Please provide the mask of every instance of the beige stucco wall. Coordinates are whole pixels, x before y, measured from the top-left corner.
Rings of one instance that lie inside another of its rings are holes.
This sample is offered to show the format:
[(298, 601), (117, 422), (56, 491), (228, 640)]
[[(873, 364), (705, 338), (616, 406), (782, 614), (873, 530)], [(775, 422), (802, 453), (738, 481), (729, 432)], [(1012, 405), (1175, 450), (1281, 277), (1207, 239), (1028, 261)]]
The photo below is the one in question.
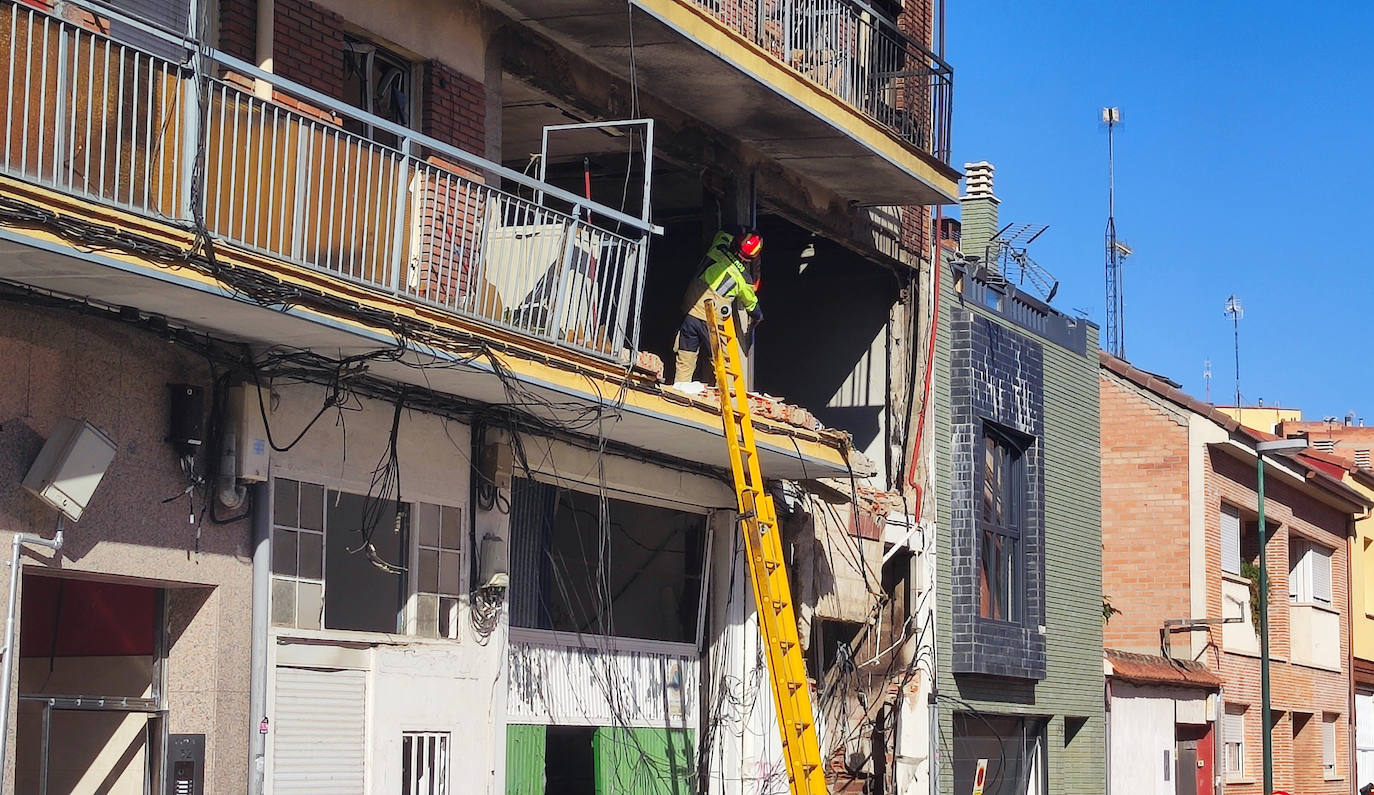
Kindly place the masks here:
[[(183, 382), (209, 386), (208, 366), (201, 357), (128, 325), (67, 312), (5, 303), (0, 306), (0, 360), (6, 367), (0, 386), (0, 544), (8, 554), (13, 531), (52, 535), (57, 515), (19, 487), (20, 482), (60, 416), (83, 417), (109, 435), (119, 449), (82, 522), (67, 527), (65, 548), (54, 558), (47, 549), (25, 557), (24, 563), (84, 576), (117, 577), (168, 588), (167, 701), (170, 733), (206, 733), (206, 792), (231, 792), (240, 789), (247, 772), (251, 581), (249, 523), (218, 526), (205, 521), (198, 549), (185, 498), (163, 503), (187, 486), (172, 450), (165, 442), (168, 407), (166, 383)], [(0, 586), (0, 610), (7, 594)], [(6, 781), (13, 773), (7, 760)]]
[(471, 0), (397, 0), (382, 3), (374, 0), (321, 0), (318, 4), (341, 15), (347, 23), (426, 59), (435, 59), (474, 79), (484, 80), (486, 41), (483, 33), (484, 19), (492, 14)]
[[(1353, 656), (1369, 663), (1374, 663), (1374, 587), (1368, 580), (1374, 576), (1374, 515), (1356, 520), (1355, 533), (1349, 541), (1349, 555), (1351, 575), (1351, 612)], [(1344, 481), (1367, 497), (1374, 498), (1374, 491), (1348, 476)]]

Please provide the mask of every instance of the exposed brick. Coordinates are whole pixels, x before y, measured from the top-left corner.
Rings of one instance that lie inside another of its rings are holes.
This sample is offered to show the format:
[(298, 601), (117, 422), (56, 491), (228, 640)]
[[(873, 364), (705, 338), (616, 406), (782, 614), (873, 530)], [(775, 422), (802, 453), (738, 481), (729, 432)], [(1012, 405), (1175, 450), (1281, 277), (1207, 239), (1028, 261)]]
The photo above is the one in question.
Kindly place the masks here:
[[(1103, 492), (1104, 591), (1123, 615), (1113, 616), (1106, 629), (1106, 645), (1149, 651), (1158, 649), (1160, 628), (1166, 618), (1223, 616), (1219, 513), (1224, 502), (1251, 512), (1257, 504), (1255, 467), (1226, 453), (1199, 445), (1190, 451), (1185, 412), (1105, 373), (1100, 379)], [(1270, 630), (1275, 785), (1280, 790), (1327, 795), (1349, 792), (1348, 671), (1329, 671), (1290, 662), (1292, 655), (1288, 599), (1288, 545), (1290, 532), (1316, 539), (1332, 549), (1333, 608), (1341, 613), (1340, 660), (1345, 668), (1350, 646), (1349, 623), (1346, 619), (1348, 582), (1346, 534), (1348, 517), (1291, 484), (1272, 477), (1266, 481), (1266, 514), (1277, 526), (1266, 547), (1267, 572), (1271, 583)], [(1246, 706), (1246, 770), (1258, 771), (1261, 749), (1259, 659), (1225, 650), (1219, 630), (1206, 637), (1199, 635), (1190, 655), (1221, 675), (1226, 702)], [(1343, 781), (1326, 781), (1321, 771), (1321, 720), (1324, 712), (1337, 716), (1338, 765)], [(1194, 499), (1202, 501), (1204, 582), (1192, 583), (1189, 573), (1191, 546), (1189, 506)], [(1189, 455), (1201, 456), (1203, 493), (1189, 493)], [(1260, 793), (1260, 782), (1227, 782), (1227, 793)], [(1206, 596), (1203, 616), (1190, 607), (1194, 588)], [(1174, 653), (1188, 654), (1188, 636), (1173, 635)]]
[(485, 151), (485, 90), (480, 82), (462, 74), (437, 61), (429, 61), (424, 65), (421, 119), (421, 132), (464, 150), (480, 154)]

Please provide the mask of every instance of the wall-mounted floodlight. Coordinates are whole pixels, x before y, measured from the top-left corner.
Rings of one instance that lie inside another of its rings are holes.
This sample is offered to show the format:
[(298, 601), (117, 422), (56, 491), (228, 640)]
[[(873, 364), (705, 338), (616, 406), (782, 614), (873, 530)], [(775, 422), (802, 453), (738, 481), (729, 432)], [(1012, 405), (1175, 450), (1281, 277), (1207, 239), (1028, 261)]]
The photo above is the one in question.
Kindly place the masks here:
[(104, 476), (116, 452), (116, 445), (101, 431), (83, 420), (63, 418), (57, 424), (22, 483), (23, 487), (74, 522), (79, 521), (91, 497)]

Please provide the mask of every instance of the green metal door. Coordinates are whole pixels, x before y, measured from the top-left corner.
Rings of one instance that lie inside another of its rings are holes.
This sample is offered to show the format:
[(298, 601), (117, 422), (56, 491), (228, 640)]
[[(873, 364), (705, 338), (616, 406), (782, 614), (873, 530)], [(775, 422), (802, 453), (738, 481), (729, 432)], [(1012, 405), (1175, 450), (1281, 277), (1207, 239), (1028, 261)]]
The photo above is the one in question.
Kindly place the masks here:
[(506, 795), (545, 795), (546, 727), (541, 725), (518, 725), (512, 724), (507, 726), (506, 770)]
[(692, 732), (680, 729), (602, 728), (596, 731), (593, 740), (593, 753), (595, 761), (597, 795), (692, 795), (694, 749)]

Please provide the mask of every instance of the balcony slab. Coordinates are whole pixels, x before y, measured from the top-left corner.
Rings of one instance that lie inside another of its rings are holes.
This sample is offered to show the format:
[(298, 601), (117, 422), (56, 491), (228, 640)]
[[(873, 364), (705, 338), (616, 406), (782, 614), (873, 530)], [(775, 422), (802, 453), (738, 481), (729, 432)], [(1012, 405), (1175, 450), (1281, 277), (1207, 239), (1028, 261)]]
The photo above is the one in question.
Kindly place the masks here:
[[(656, 452), (679, 460), (724, 468), (728, 463), (718, 412), (682, 400), (650, 381), (585, 362), (563, 352), (525, 349), (502, 337), (500, 329), (483, 329), (454, 319), (449, 329), (495, 342), (495, 363), (454, 351), (408, 342), (402, 361), (372, 361), (369, 372), (373, 376), (496, 406), (514, 402), (496, 367), (515, 375), (537, 405), (520, 407), (552, 423), (573, 423), (598, 404), (608, 407), (598, 427), (582, 427), (578, 433), (594, 437), (599, 431), (612, 443)], [(81, 249), (43, 229), (0, 225), (0, 280), (110, 307), (131, 306), (215, 337), (262, 347), (287, 345), (335, 358), (397, 348), (398, 340), (390, 331), (306, 307), (266, 307), (243, 298), (207, 274), (191, 267), (169, 268), (118, 251)], [(836, 432), (814, 432), (756, 418), (762, 469), (771, 478), (847, 477), (857, 463), (856, 476), (872, 475), (859, 460), (850, 460), (847, 440)], [(317, 291), (338, 287), (338, 297), (439, 325), (446, 321), (420, 306), (409, 306), (388, 296), (370, 297), (348, 284), (283, 263), (281, 269), (264, 274)], [(223, 265), (258, 267), (248, 255), (222, 247), (217, 254)], [(619, 408), (609, 404), (622, 395)], [(169, 228), (168, 235), (185, 234)]]
[[(959, 173), (934, 157), (903, 142), (854, 107), (695, 6), (676, 0), (634, 0), (634, 62), (638, 84), (691, 116), (750, 145), (788, 169), (859, 205), (934, 205), (955, 202)], [(612, 74), (628, 80), (631, 51), (626, 5), (603, 0), (585, 0), (553, 4), (537, 0), (501, 0), (492, 4), (515, 19)]]

